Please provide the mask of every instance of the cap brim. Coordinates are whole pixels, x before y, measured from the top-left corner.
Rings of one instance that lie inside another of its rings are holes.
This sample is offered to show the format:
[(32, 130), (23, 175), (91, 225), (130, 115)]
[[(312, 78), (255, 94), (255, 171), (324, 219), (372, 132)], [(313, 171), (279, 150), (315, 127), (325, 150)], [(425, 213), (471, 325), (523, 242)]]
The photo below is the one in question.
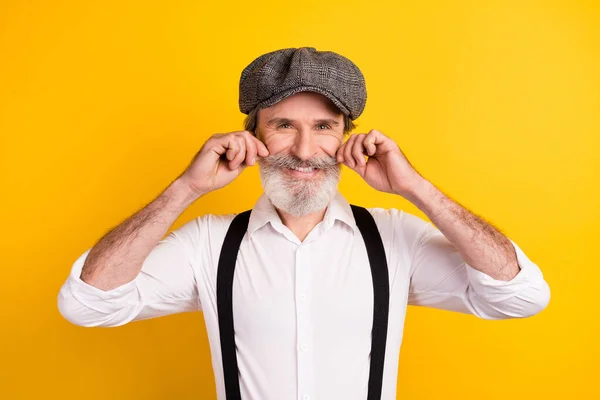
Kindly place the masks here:
[(321, 94), (325, 96), (332, 101), (339, 110), (346, 116), (350, 116), (350, 113), (346, 106), (330, 93), (327, 91), (317, 87), (311, 86), (301, 86), (290, 89), (277, 93), (266, 100), (259, 103), (259, 108), (265, 108), (269, 107), (290, 96), (302, 92), (313, 92)]

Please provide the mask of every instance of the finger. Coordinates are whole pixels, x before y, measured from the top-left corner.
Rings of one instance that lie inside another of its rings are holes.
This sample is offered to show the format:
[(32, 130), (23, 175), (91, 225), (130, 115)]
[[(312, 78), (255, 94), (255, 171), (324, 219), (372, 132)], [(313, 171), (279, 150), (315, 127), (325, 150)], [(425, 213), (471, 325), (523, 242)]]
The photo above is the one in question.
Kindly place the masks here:
[(247, 140), (247, 148), (250, 148), (249, 144), (251, 144), (251, 148), (255, 149), (254, 155), (256, 160), (257, 156), (260, 157), (265, 157), (269, 155), (269, 152), (265, 144), (259, 139), (250, 132), (248, 131), (242, 131), (243, 135)]
[(366, 151), (363, 145), (363, 143), (367, 135), (361, 133), (354, 142), (352, 149), (352, 155), (358, 166), (363, 166), (366, 164), (365, 157), (365, 153)]
[(343, 163), (344, 161), (344, 150), (347, 142), (344, 142), (338, 149), (336, 153), (336, 161), (339, 163)]
[(353, 145), (357, 137), (356, 133), (349, 138), (345, 144), (345, 148), (343, 153), (344, 155), (344, 163), (349, 167), (353, 169), (356, 165), (353, 157), (352, 156), (352, 151)]
[(239, 145), (238, 145), (234, 135), (227, 135), (227, 137), (225, 137), (226, 142), (224, 145), (225, 150), (226, 148), (226, 153), (225, 153), (227, 160), (232, 161), (235, 157), (235, 156), (239, 150)]
[(223, 134), (214, 134), (205, 142), (201, 149), (199, 153), (204, 153), (211, 152), (215, 153), (219, 157), (225, 154), (227, 150), (226, 143), (223, 139)]
[(378, 141), (380, 137), (379, 132), (375, 130), (371, 130), (367, 135), (363, 143), (363, 147), (364, 146), (366, 150), (366, 154), (369, 156), (373, 156), (376, 152), (376, 143), (380, 142)]
[(242, 137), (234, 136), (235, 145), (237, 149), (233, 159), (229, 162), (231, 170), (238, 168), (240, 164), (244, 161), (246, 153), (245, 141)]
[(247, 135), (245, 135), (245, 134), (241, 136), (244, 141), (245, 146), (246, 150), (245, 159), (245, 164), (249, 166), (254, 165), (255, 159), (256, 161), (257, 150), (255, 142)]
[(256, 155), (261, 157), (265, 157), (269, 155), (269, 152), (264, 143), (255, 136), (252, 132), (246, 130), (244, 131), (235, 132), (236, 134), (245, 138), (247, 147), (248, 149), (250, 142), (256, 150)]
[(255, 136), (248, 132), (250, 139), (255, 145), (257, 152), (258, 156), (263, 157), (269, 156), (269, 152), (265, 144)]

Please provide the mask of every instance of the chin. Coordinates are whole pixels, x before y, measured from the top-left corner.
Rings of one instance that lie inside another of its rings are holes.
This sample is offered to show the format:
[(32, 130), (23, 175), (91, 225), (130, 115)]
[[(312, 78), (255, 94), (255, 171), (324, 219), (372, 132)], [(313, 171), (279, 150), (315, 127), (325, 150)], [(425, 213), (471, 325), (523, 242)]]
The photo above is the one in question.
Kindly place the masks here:
[(293, 216), (298, 217), (314, 213), (325, 209), (329, 204), (337, 192), (337, 182), (317, 182), (310, 180), (304, 182), (297, 180), (293, 183), (287, 182), (283, 185), (281, 180), (266, 180), (263, 184), (265, 193), (275, 207), (280, 210)]

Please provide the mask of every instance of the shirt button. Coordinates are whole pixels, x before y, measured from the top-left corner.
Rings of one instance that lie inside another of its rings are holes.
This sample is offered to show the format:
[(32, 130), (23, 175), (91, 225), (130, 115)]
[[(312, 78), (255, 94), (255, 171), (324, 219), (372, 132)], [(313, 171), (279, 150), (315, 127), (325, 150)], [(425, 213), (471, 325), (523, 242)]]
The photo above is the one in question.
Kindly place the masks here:
[(302, 294), (301, 293), (299, 297), (302, 301), (306, 300), (306, 295)]
[(301, 346), (301, 350), (303, 351), (307, 351), (308, 347), (307, 344), (302, 344)]
[(310, 397), (308, 397), (310, 396), (305, 394), (303, 397), (303, 400), (309, 400)]

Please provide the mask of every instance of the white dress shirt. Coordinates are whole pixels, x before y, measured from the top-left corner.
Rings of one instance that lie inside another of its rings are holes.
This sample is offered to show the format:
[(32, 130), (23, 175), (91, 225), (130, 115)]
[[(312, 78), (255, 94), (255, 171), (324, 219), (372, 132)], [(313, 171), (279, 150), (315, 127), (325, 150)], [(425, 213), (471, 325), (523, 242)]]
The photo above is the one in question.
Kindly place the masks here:
[[(373, 306), (373, 288), (367, 252), (348, 202), (338, 193), (326, 211), (324, 218), (302, 242), (283, 224), (268, 198), (263, 194), (252, 211), (247, 232), (240, 246), (233, 284), (233, 310), (241, 395), (243, 399), (270, 400), (366, 400), (368, 384)], [(550, 292), (540, 270), (512, 240), (521, 270), (511, 281), (496, 280), (466, 264), (457, 250), (433, 224), (401, 210), (368, 209), (374, 217), (384, 244), (389, 271), (390, 293), (389, 322), (383, 379), (382, 400), (395, 400), (398, 362), (407, 304), (425, 306), (473, 314), (484, 319), (499, 319), (531, 316), (544, 309), (549, 300)], [(205, 215), (189, 222), (169, 234), (151, 251), (136, 279), (106, 292), (80, 280), (80, 274), (89, 249), (76, 260), (58, 296), (58, 309), (67, 320), (81, 326), (118, 326), (131, 322), (180, 312), (203, 311), (210, 344), (218, 398), (225, 399), (216, 299), (217, 264), (223, 240), (234, 215)]]

